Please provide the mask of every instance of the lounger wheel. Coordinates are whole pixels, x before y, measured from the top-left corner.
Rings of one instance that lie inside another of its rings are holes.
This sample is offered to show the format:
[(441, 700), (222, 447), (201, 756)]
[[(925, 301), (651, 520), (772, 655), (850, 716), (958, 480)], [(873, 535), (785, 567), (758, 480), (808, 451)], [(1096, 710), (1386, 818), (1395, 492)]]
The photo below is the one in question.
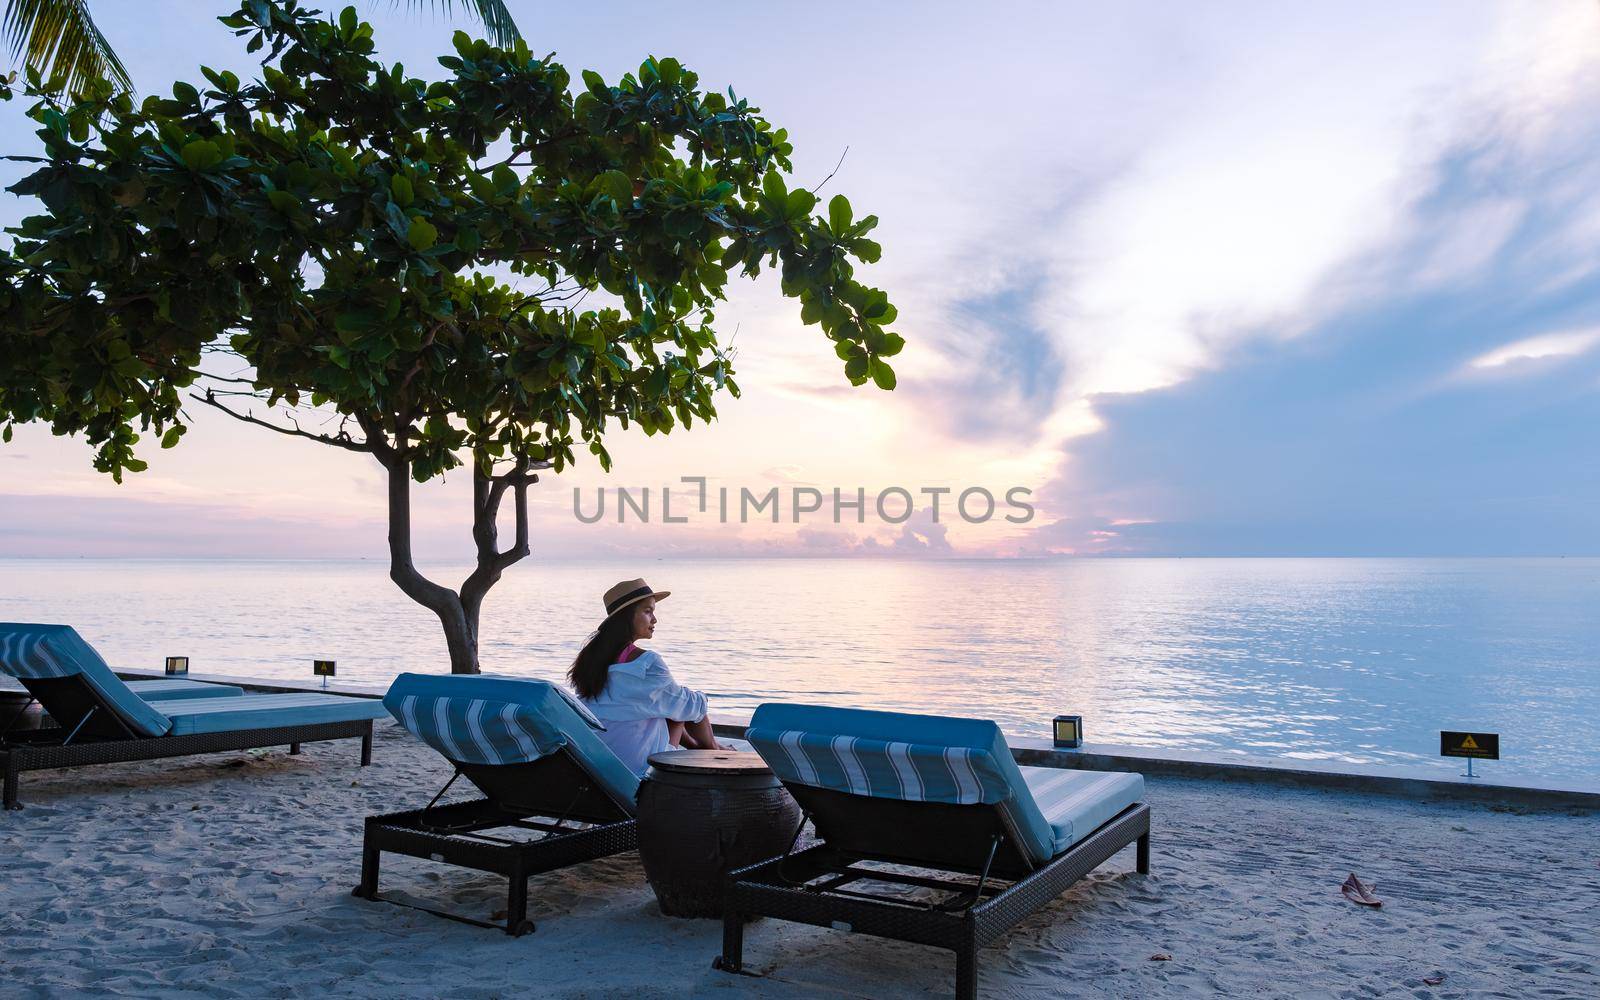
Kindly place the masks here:
[(364, 886), (358, 884), (351, 891), (351, 895), (358, 898), (368, 899), (370, 900), (374, 898), (376, 894), (366, 890)]
[(723, 956), (719, 955), (713, 959), (712, 966), (714, 970), (736, 973), (741, 972), (741, 963), (725, 959)]
[(509, 932), (514, 937), (520, 937), (535, 932), (537, 926), (533, 921), (524, 919), (516, 924)]

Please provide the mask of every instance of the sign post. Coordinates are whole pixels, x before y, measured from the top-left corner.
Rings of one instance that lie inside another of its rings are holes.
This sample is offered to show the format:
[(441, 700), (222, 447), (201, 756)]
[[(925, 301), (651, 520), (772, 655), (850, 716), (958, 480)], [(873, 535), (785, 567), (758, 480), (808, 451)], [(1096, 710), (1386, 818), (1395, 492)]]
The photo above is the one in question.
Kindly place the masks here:
[(1482, 733), (1447, 731), (1441, 731), (1441, 756), (1463, 758), (1468, 760), (1467, 770), (1463, 777), (1475, 778), (1473, 771), (1473, 760), (1478, 759), (1499, 760), (1499, 736), (1495, 733)]
[(335, 676), (336, 668), (336, 663), (332, 660), (314, 660), (314, 675), (322, 677), (322, 686), (325, 690), (328, 685), (328, 677)]

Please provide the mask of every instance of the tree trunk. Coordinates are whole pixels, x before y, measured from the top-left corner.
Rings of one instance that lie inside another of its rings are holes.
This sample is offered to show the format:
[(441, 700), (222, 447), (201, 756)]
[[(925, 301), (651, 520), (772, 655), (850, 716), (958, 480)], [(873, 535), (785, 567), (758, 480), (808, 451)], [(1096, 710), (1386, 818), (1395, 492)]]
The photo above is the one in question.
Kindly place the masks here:
[(424, 578), (415, 568), (411, 548), (410, 461), (402, 452), (395, 450), (378, 456), (388, 473), (390, 576), (403, 592), (436, 614), (442, 623), (453, 674), (478, 674), (478, 616), (476, 606), (470, 613), (458, 593)]
[(453, 609), (438, 613), (444, 629), (451, 662), (451, 673), (456, 674), (475, 674), (481, 672), (478, 660), (478, 616), (475, 612), (469, 615), (457, 600)]
[[(482, 603), (489, 589), (499, 580), (504, 570), (530, 553), (526, 489), (537, 480), (525, 458), (512, 472), (496, 477), (474, 469), (473, 534), (477, 550), (477, 565), (458, 593), (427, 579), (415, 569), (411, 546), (411, 465), (402, 447), (382, 444), (372, 449), (387, 471), (389, 523), (390, 576), (403, 592), (438, 615), (444, 631), (453, 674), (479, 674), (478, 653), (479, 626)], [(497, 517), (506, 489), (515, 491), (516, 542), (509, 550), (498, 551)], [(365, 425), (370, 441), (379, 438), (372, 426)]]

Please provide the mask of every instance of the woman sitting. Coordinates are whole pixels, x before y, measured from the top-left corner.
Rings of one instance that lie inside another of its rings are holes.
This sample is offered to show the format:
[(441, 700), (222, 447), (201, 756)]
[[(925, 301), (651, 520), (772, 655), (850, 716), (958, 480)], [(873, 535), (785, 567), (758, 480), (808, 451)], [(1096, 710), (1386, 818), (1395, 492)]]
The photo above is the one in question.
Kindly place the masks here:
[(569, 670), (569, 681), (577, 696), (607, 728), (596, 734), (634, 772), (643, 776), (651, 754), (671, 749), (720, 749), (712, 731), (705, 694), (677, 684), (659, 654), (638, 647), (635, 642), (652, 638), (656, 623), (655, 606), (671, 592), (653, 592), (642, 579), (619, 583), (604, 594), (607, 616), (586, 642)]

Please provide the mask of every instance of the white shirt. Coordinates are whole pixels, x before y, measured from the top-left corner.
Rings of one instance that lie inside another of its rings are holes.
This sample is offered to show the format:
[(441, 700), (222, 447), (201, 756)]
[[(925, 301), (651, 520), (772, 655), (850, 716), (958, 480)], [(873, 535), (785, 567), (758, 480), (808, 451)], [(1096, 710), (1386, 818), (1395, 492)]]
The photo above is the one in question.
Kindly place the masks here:
[(595, 699), (583, 699), (584, 703), (605, 726), (607, 730), (595, 733), (632, 771), (641, 776), (646, 772), (649, 755), (670, 749), (667, 721), (696, 722), (707, 716), (707, 703), (704, 693), (683, 687), (676, 682), (661, 657), (653, 651), (646, 650), (634, 660), (609, 666), (606, 686)]

